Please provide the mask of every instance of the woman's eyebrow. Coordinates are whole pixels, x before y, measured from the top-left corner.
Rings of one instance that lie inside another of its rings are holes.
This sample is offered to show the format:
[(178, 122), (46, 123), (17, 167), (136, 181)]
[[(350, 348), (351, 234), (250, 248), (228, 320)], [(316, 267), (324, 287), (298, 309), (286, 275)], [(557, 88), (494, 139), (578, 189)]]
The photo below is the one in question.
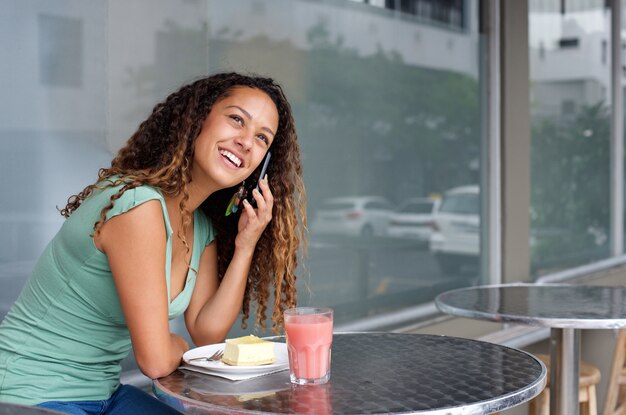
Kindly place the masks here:
[[(253, 118), (251, 114), (247, 111), (241, 107), (236, 105), (231, 105), (226, 107), (227, 108), (235, 108), (241, 111), (248, 119), (252, 120)], [(266, 127), (262, 127), (260, 128), (268, 132), (274, 136), (275, 136), (275, 134), (270, 128)]]

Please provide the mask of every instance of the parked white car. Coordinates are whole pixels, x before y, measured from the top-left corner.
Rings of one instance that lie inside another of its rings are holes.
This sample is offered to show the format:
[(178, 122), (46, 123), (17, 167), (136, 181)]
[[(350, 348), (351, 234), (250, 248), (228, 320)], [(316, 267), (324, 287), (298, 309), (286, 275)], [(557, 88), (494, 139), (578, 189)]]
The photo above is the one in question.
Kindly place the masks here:
[(470, 185), (451, 189), (445, 192), (438, 208), (433, 215), (432, 224), (433, 228), (429, 243), (430, 249), (437, 261), (441, 270), (446, 274), (457, 274), (464, 265), (477, 265), (480, 254), (480, 194), (479, 187), (475, 185)]
[(409, 199), (403, 202), (391, 217), (387, 233), (390, 237), (411, 239), (428, 244), (432, 231), (432, 227), (433, 213), (436, 209), (439, 201), (433, 198), (421, 197)]
[(339, 234), (355, 236), (385, 235), (390, 217), (392, 213), (392, 206), (388, 200), (377, 196), (358, 196), (354, 197), (339, 197), (326, 200), (316, 213), (311, 226), (311, 234)]

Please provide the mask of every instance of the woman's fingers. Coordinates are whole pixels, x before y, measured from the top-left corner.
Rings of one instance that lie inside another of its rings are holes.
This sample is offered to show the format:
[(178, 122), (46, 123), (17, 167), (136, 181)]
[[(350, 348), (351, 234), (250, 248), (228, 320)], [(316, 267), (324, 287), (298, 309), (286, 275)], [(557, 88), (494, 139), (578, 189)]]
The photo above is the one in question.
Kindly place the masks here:
[(259, 191), (255, 188), (253, 191), (253, 196), (255, 199), (257, 206), (257, 215), (263, 222), (267, 223), (271, 220), (272, 216), (273, 200), (273, 196), (269, 187), (266, 176), (263, 180), (260, 181), (259, 186), (261, 191)]
[(237, 238), (241, 246), (249, 246), (254, 247), (263, 232), (272, 218), (273, 203), (274, 199), (267, 182), (267, 177), (259, 183), (260, 191), (254, 189), (252, 193), (257, 205), (256, 209), (246, 200), (244, 200), (243, 207), (244, 210), (239, 221), (239, 230)]
[(267, 182), (267, 178), (259, 182), (260, 190), (254, 189), (252, 193), (257, 205), (256, 209), (246, 200), (244, 200), (243, 207), (244, 211), (239, 223), (239, 235), (243, 237), (242, 232), (252, 237), (256, 241), (272, 218), (273, 203), (274, 199)]
[(263, 196), (266, 202), (270, 208), (274, 205), (273, 204), (274, 199), (268, 183), (268, 178), (267, 174), (260, 183), (260, 187), (263, 193)]

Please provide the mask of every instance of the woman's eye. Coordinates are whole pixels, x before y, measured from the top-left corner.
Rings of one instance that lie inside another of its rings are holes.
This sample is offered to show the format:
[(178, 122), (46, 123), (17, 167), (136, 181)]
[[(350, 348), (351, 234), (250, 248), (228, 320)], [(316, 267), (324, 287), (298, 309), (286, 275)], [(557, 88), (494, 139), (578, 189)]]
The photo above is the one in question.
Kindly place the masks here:
[(266, 143), (266, 144), (269, 143), (269, 140), (265, 135), (261, 134), (260, 135), (256, 136), (260, 139)]
[(244, 121), (240, 116), (236, 115), (232, 115), (231, 118), (232, 119), (237, 123), (241, 125), (245, 124), (244, 123)]

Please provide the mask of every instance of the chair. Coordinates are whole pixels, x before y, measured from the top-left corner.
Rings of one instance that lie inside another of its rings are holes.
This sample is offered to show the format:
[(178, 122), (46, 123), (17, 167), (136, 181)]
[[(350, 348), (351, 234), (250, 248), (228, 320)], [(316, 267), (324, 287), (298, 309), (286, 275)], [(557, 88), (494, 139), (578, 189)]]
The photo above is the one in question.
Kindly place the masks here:
[(626, 368), (625, 364), (626, 358), (626, 330), (620, 330), (616, 342), (614, 351), (610, 377), (608, 381), (607, 390), (604, 408), (603, 415), (622, 415), (626, 414)]
[[(597, 415), (597, 408), (596, 385), (600, 382), (601, 374), (598, 368), (582, 360), (580, 364), (579, 389), (580, 415)], [(529, 404), (529, 415), (549, 415), (550, 377), (550, 358), (548, 355), (538, 354), (535, 356), (545, 364), (548, 371), (547, 378), (548, 380), (545, 389), (534, 399)]]

